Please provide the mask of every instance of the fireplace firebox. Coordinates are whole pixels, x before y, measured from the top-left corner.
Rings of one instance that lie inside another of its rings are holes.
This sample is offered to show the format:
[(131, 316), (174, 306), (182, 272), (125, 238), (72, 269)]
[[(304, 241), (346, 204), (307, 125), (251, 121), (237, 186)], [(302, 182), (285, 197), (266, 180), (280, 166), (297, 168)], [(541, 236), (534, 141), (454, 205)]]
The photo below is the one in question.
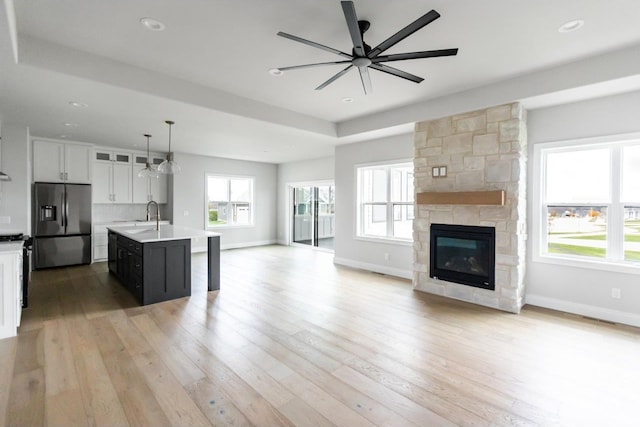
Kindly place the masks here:
[(495, 227), (486, 227), (440, 224), (431, 224), (430, 233), (430, 277), (440, 280), (491, 290), (495, 290)]

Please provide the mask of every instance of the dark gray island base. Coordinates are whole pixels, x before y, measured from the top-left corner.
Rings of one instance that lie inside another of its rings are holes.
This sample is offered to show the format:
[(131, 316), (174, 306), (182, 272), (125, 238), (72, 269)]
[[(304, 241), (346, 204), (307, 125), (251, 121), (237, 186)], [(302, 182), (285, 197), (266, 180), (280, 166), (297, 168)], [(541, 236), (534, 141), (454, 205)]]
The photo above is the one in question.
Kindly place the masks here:
[(109, 269), (134, 296), (141, 305), (151, 304), (191, 295), (191, 239), (183, 236), (206, 236), (208, 240), (208, 291), (220, 290), (220, 238), (218, 234), (164, 225), (158, 230), (143, 230), (133, 227), (110, 228), (108, 240), (108, 261)]

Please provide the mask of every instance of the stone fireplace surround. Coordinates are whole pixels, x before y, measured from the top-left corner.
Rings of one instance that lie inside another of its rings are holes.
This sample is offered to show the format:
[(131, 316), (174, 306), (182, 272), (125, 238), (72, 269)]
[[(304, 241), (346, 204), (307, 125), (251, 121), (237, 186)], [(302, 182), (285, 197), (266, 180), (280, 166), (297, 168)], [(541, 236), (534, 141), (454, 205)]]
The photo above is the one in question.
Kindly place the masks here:
[[(524, 301), (524, 287), (526, 235), (526, 113), (519, 102), (503, 105), (423, 122), (416, 123), (414, 139), (414, 185), (417, 193), (432, 192), (466, 192), (503, 190), (506, 194), (504, 205), (458, 204), (416, 204), (413, 229), (414, 239), (414, 264), (413, 285), (416, 290), (445, 296), (519, 314)], [(495, 227), (496, 235), (495, 291), (477, 288), (429, 278), (430, 223), (432, 223)], [(432, 167), (447, 166), (446, 176), (432, 177)]]

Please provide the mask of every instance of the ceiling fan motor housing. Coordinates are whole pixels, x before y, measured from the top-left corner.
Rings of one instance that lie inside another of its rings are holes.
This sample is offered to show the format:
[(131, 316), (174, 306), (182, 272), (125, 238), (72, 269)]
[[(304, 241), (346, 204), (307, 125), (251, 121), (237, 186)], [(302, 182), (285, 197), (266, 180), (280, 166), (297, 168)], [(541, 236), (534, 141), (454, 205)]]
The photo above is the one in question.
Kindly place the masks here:
[(358, 20), (353, 1), (341, 1), (342, 7), (347, 25), (353, 44), (351, 54), (283, 32), (278, 32), (277, 35), (336, 54), (344, 58), (344, 60), (300, 65), (280, 68), (281, 71), (295, 69), (338, 64), (350, 64), (316, 88), (316, 90), (321, 90), (345, 74), (352, 68), (358, 68), (365, 94), (371, 92), (371, 81), (369, 75), (369, 69), (371, 69), (389, 74), (417, 83), (423, 82), (423, 78), (389, 66), (383, 63), (389, 62), (423, 58), (431, 58), (457, 55), (458, 49), (444, 49), (405, 53), (380, 55), (385, 51), (440, 17), (438, 12), (432, 10), (420, 17), (373, 48), (366, 44), (363, 39), (364, 33), (370, 28), (370, 22), (366, 20)]

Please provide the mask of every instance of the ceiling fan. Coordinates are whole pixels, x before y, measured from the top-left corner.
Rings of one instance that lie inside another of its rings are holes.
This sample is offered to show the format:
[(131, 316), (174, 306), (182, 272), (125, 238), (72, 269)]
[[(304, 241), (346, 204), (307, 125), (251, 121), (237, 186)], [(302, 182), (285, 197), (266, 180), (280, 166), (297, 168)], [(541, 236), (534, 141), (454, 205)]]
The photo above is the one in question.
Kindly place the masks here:
[(369, 69), (380, 71), (418, 83), (423, 82), (423, 78), (383, 64), (384, 62), (457, 55), (458, 48), (385, 55), (380, 55), (399, 42), (440, 17), (439, 13), (433, 10), (425, 14), (378, 45), (372, 48), (363, 41), (363, 36), (370, 26), (370, 21), (357, 19), (355, 8), (352, 1), (341, 1), (342, 8), (353, 44), (353, 49), (351, 54), (283, 32), (278, 32), (277, 35), (286, 38), (339, 55), (348, 59), (340, 61), (317, 63), (277, 68), (281, 72), (296, 69), (337, 64), (350, 64), (316, 88), (316, 90), (321, 90), (345, 74), (354, 66), (358, 69), (363, 86), (365, 94), (370, 93), (372, 89), (369, 73)]

